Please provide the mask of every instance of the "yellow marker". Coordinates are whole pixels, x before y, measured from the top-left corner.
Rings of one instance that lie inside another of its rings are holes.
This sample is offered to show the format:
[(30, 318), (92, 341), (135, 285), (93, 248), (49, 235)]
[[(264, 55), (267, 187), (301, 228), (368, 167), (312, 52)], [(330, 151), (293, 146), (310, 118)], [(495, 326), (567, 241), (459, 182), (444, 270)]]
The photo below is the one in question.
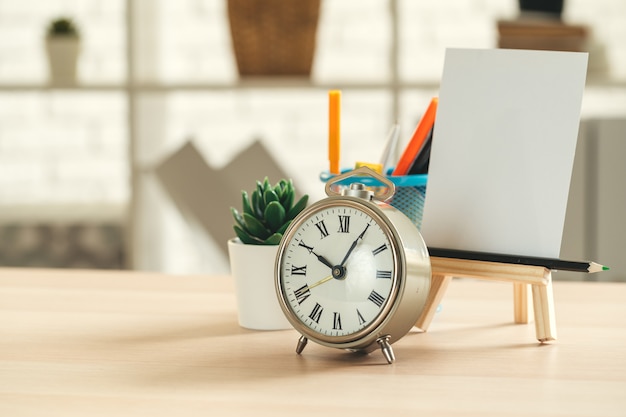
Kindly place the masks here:
[(341, 91), (337, 90), (332, 90), (328, 92), (329, 100), (329, 134), (328, 138), (330, 171), (331, 174), (340, 174), (340, 113)]
[(364, 166), (369, 168), (382, 175), (383, 165), (379, 163), (375, 163), (361, 162), (360, 161), (355, 163), (355, 169), (359, 168)]

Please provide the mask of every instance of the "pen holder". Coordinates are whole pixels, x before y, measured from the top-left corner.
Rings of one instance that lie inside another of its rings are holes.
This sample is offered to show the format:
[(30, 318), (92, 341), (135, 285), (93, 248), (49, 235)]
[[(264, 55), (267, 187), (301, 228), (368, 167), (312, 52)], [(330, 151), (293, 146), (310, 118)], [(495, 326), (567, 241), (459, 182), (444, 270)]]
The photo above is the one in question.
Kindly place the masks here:
[[(428, 174), (422, 175), (415, 175), (395, 176), (387, 175), (387, 177), (396, 187), (396, 192), (388, 203), (406, 215), (419, 230), (421, 229), (421, 224), (425, 199)], [(340, 192), (345, 188), (349, 188), (352, 183), (359, 182), (363, 184), (369, 189), (375, 192), (385, 191), (380, 188), (387, 188), (384, 184), (371, 177), (351, 177), (332, 185), (337, 188), (333, 191)], [(336, 176), (326, 171), (320, 174), (320, 181), (326, 182)], [(343, 169), (342, 173), (351, 171), (353, 169)]]

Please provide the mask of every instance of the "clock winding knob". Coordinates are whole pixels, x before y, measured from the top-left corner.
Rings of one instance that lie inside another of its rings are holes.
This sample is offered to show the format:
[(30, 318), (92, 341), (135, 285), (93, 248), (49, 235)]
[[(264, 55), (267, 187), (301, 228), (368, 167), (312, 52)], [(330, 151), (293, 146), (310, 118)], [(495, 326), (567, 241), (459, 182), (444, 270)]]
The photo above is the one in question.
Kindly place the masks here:
[(352, 183), (349, 189), (345, 189), (341, 195), (355, 197), (367, 200), (371, 200), (374, 193), (366, 188), (364, 184), (360, 183)]

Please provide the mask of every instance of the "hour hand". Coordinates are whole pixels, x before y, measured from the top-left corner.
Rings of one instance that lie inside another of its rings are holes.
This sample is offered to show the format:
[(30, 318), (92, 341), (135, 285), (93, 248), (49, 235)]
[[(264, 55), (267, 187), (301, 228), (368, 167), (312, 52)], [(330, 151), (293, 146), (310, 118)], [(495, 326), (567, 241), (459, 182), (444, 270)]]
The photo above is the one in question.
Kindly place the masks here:
[(322, 263), (332, 269), (334, 265), (331, 264), (325, 257), (314, 252), (313, 247), (310, 247), (306, 245), (303, 241), (299, 241), (299, 246), (301, 246), (305, 248), (312, 254)]
[(332, 269), (333, 267), (333, 266), (327, 259), (322, 256), (317, 254), (314, 252), (312, 252), (317, 258), (320, 262)]

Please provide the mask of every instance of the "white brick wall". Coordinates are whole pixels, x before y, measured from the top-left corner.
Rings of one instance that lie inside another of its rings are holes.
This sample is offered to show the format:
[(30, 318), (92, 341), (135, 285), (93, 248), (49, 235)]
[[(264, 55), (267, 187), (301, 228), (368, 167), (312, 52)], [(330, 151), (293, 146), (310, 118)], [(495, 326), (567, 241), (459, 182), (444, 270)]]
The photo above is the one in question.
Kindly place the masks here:
[(401, 34), (400, 54), (401, 58), (400, 72), (401, 78), (408, 81), (439, 80), (443, 66), (445, 47), (491, 48), (496, 46), (497, 36), (495, 21), (500, 18), (511, 18), (517, 14), (516, 1), (472, 1), (460, 0), (441, 2), (432, 2), (399, 0)]
[(600, 0), (596, 1), (574, 0), (568, 0), (564, 12), (565, 18), (569, 21), (588, 25), (591, 29), (593, 49), (590, 56), (591, 65), (601, 67), (605, 65), (609, 76), (623, 81), (626, 77), (626, 2), (615, 0)]
[[(321, 196), (323, 192), (316, 174), (327, 168), (327, 123), (318, 121), (327, 118), (327, 91), (321, 90), (299, 91), (281, 90), (270, 94), (217, 92), (212, 94), (179, 93), (172, 97), (168, 109), (169, 116), (166, 128), (167, 148), (173, 148), (190, 137), (200, 146), (209, 162), (217, 167), (227, 164), (234, 154), (250, 144), (255, 138), (261, 138), (270, 149), (274, 151), (284, 168), (293, 174), (294, 180), (307, 187), (307, 192)], [(385, 135), (390, 125), (390, 95), (384, 91), (378, 92), (348, 91), (343, 94), (342, 105), (343, 161), (349, 166), (358, 160), (377, 160), (383, 151)]]
[(83, 48), (79, 69), (82, 80), (92, 82), (119, 82), (123, 80), (126, 65), (124, 15), (124, 0), (23, 0), (19, 1), (3, 0), (0, 3), (0, 83), (29, 82), (44, 82), (47, 78), (47, 64), (44, 58), (43, 41), (47, 24), (53, 18), (63, 15), (72, 16), (77, 23), (83, 35)]
[[(125, 0), (0, 0), (0, 206), (31, 204), (125, 204), (129, 197), (127, 153), (129, 134), (127, 122)], [(326, 92), (320, 89), (286, 90), (207, 91), (165, 94), (161, 100), (165, 113), (157, 129), (161, 129), (163, 149), (175, 146), (191, 135), (195, 138), (209, 161), (219, 166), (258, 136), (264, 138), (270, 148), (284, 155), (284, 165), (315, 199), (322, 194), (316, 174), (326, 167)], [(233, 82), (236, 78), (224, 0), (137, 0), (154, 13), (156, 25), (147, 40), (156, 46), (152, 62), (143, 62), (157, 80), (164, 83)], [(516, 0), (451, 0), (440, 2), (397, 0), (400, 26), (399, 73), (401, 82), (439, 82), (445, 47), (494, 47), (496, 40), (495, 20), (517, 15)], [(327, 83), (353, 81), (384, 83), (392, 76), (390, 58), (390, 3), (384, 0), (324, 0), (322, 9), (313, 79)], [(626, 113), (626, 94), (623, 84), (626, 80), (626, 2), (619, 0), (567, 0), (565, 20), (592, 26), (594, 45), (591, 60), (605, 57), (609, 76), (622, 82), (622, 87), (593, 87), (585, 94), (583, 113), (594, 115)], [(44, 84), (48, 72), (42, 49), (43, 29), (53, 16), (72, 15), (84, 31), (84, 43), (79, 72), (81, 82), (120, 85), (119, 90), (104, 91), (16, 90), (12, 84)], [(382, 141), (392, 122), (390, 93), (383, 90), (346, 90), (343, 97), (342, 116), (344, 166), (358, 160), (376, 160), (382, 149)], [(435, 91), (408, 88), (400, 96), (400, 120), (404, 142)], [(158, 153), (162, 146), (142, 137), (143, 159)], [(150, 31), (141, 19), (138, 29)]]
[[(105, 198), (118, 201), (127, 199), (126, 141), (128, 137), (123, 94), (0, 92), (0, 163), (1, 198), (4, 203), (67, 199)], [(325, 99), (322, 91), (287, 92), (276, 94), (212, 94), (190, 100), (193, 95), (177, 94), (171, 98), (173, 111), (168, 117), (168, 141), (180, 141), (184, 134), (194, 134), (204, 143), (222, 137), (236, 138), (230, 144), (210, 153), (209, 157), (220, 163), (256, 135), (266, 137), (272, 146), (289, 150), (303, 149), (323, 162), (323, 126)], [(41, 47), (43, 29), (50, 18), (62, 14), (72, 15), (82, 28), (85, 40), (80, 67), (80, 79), (86, 82), (122, 82), (125, 77), (125, 2), (121, 0), (66, 0), (50, 1), (26, 0), (18, 2), (3, 0), (0, 4), (0, 83), (37, 83), (46, 80), (46, 65)], [(407, 81), (437, 81), (442, 68), (445, 47), (492, 47), (495, 43), (495, 22), (497, 18), (514, 16), (517, 12), (516, 1), (487, 0), (432, 2), (399, 0), (400, 44), (400, 77)], [(158, 10), (159, 75), (163, 82), (216, 82), (233, 80), (235, 76), (224, 0), (159, 0), (150, 3)], [(379, 0), (328, 0), (323, 3), (314, 76), (319, 81), (346, 80), (383, 81), (390, 76), (389, 52), (391, 19), (388, 2)], [(603, 44), (612, 76), (626, 79), (626, 3), (616, 0), (569, 0), (564, 14), (567, 20), (593, 25), (594, 39)], [(346, 161), (375, 158), (378, 142), (385, 134), (391, 121), (389, 96), (383, 92), (344, 92), (345, 138), (366, 138), (371, 141), (362, 154), (349, 146), (345, 147)], [(407, 135), (433, 92), (406, 92), (401, 101), (403, 127)], [(609, 91), (607, 106), (619, 108), (624, 98)], [(318, 171), (319, 165), (313, 158), (304, 162), (307, 170)], [(79, 167), (86, 161), (92, 162), (92, 169), (83, 175)], [(204, 147), (216, 149), (212, 143)]]
[(127, 131), (124, 126), (126, 109), (125, 98), (121, 93), (83, 93), (13, 92), (0, 94), (0, 201), (2, 205), (41, 204), (102, 204), (125, 204), (128, 200)]

